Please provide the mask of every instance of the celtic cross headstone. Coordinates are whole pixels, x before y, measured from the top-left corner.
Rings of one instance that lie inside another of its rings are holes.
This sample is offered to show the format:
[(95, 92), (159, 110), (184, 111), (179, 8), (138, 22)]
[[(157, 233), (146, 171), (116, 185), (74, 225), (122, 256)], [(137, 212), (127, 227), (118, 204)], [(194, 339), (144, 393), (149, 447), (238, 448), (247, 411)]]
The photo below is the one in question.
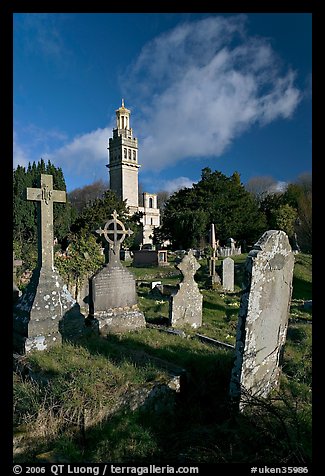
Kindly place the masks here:
[(104, 236), (109, 245), (109, 262), (120, 263), (120, 254), (121, 244), (127, 236), (131, 236), (133, 233), (132, 229), (126, 230), (123, 223), (117, 219), (118, 215), (115, 209), (112, 215), (113, 218), (105, 223), (104, 229), (100, 228), (96, 231), (100, 236)]
[(90, 296), (89, 319), (97, 319), (100, 333), (122, 332), (131, 330), (146, 326), (144, 315), (139, 311), (137, 303), (136, 283), (133, 274), (125, 267), (120, 263), (120, 247), (125, 238), (133, 233), (131, 230), (126, 230), (122, 221), (118, 220), (118, 215), (115, 209), (112, 218), (105, 223), (104, 228), (99, 228), (96, 232), (105, 239), (109, 247), (109, 254), (108, 261), (103, 268), (97, 271), (90, 280)]

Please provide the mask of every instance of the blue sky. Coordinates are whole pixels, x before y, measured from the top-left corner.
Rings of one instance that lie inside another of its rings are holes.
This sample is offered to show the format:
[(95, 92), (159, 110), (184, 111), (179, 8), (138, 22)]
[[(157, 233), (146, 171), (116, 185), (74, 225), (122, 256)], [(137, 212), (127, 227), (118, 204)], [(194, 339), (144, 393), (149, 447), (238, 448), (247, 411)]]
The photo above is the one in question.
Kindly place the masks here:
[(279, 182), (293, 181), (300, 174), (312, 171), (312, 113), (311, 109), (312, 59), (312, 15), (308, 13), (252, 13), (236, 14), (194, 13), (14, 13), (13, 71), (14, 167), (43, 158), (62, 168), (69, 191), (99, 179), (108, 180), (108, 140), (115, 125), (115, 111), (121, 104), (121, 97), (131, 112), (131, 127), (139, 142), (139, 180), (146, 192), (165, 190), (172, 192), (182, 186), (189, 186), (200, 179), (202, 168), (207, 167), (231, 175), (235, 170), (239, 172), (243, 183), (256, 176), (271, 176)]

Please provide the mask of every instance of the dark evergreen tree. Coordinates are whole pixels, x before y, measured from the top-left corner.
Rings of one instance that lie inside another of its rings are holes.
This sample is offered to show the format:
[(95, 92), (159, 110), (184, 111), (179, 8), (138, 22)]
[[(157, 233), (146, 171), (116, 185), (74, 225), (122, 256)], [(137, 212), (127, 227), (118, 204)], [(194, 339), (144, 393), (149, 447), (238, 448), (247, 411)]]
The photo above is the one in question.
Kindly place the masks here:
[[(53, 176), (53, 187), (57, 190), (66, 190), (66, 186), (62, 170), (53, 165), (49, 160), (46, 165), (42, 158), (38, 163), (29, 163), (26, 168), (19, 165), (13, 172), (13, 236), (14, 242), (18, 243), (21, 254), (25, 267), (31, 267), (36, 266), (35, 256), (37, 256), (37, 211), (39, 203), (27, 200), (27, 187), (40, 188), (40, 182), (41, 174), (48, 174)], [(54, 203), (53, 211), (54, 217), (54, 236), (60, 241), (65, 237), (69, 230), (73, 217), (73, 210), (69, 202), (64, 203)]]
[(266, 228), (266, 220), (264, 214), (259, 210), (253, 197), (241, 184), (239, 172), (235, 172), (232, 176), (228, 177), (218, 171), (212, 172), (209, 167), (202, 170), (201, 180), (191, 188), (182, 189), (172, 195), (166, 203), (165, 207), (163, 224), (161, 228), (162, 235), (173, 242), (174, 247), (201, 247), (207, 244), (210, 226), (213, 222), (216, 227), (217, 237), (221, 242), (230, 237), (250, 243), (254, 242)]

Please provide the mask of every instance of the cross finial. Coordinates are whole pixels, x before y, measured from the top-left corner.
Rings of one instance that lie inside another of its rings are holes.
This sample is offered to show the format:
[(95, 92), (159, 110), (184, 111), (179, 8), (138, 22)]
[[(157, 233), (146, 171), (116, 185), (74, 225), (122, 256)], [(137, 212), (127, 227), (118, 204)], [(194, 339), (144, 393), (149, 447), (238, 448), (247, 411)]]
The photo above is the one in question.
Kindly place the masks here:
[(184, 282), (192, 281), (194, 280), (194, 276), (196, 272), (200, 267), (200, 265), (197, 261), (194, 255), (192, 250), (188, 250), (190, 251), (184, 256), (182, 260), (177, 266), (177, 267), (182, 273), (184, 277)]
[[(115, 209), (112, 214), (113, 219), (107, 221), (105, 225), (104, 224), (104, 229), (100, 228), (96, 231), (100, 236), (104, 236), (105, 240), (110, 244), (113, 252), (113, 256), (116, 261), (119, 254), (120, 245), (125, 239), (126, 235), (130, 236), (134, 232), (130, 229), (126, 230), (123, 223), (116, 218), (119, 216)], [(112, 240), (109, 235), (110, 235), (114, 238)], [(110, 252), (110, 260), (112, 256)]]
[(53, 203), (57, 202), (62, 203), (66, 203), (66, 193), (67, 192), (53, 189), (53, 175), (41, 174), (40, 188), (27, 188), (27, 200), (39, 201), (40, 205), (40, 210), (38, 222), (39, 244), (39, 258), (38, 256), (39, 267), (53, 269), (54, 264), (53, 253), (53, 242), (54, 238), (53, 233)]

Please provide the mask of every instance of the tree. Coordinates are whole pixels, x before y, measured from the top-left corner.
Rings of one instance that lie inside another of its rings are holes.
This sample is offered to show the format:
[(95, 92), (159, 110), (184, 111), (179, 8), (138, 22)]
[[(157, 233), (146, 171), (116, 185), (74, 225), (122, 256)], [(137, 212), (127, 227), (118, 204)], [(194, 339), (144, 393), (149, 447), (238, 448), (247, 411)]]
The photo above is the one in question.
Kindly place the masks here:
[[(27, 169), (19, 165), (13, 172), (13, 237), (14, 241), (20, 243), (21, 257), (24, 262), (24, 269), (28, 266), (32, 267), (36, 267), (37, 246), (37, 220), (39, 203), (35, 201), (28, 201), (26, 193), (27, 187), (36, 188), (40, 188), (40, 180), (41, 174), (48, 174), (53, 176), (53, 185), (55, 190), (66, 190), (65, 180), (61, 168), (56, 167), (49, 160), (46, 164), (42, 158), (36, 165), (35, 161), (28, 164)], [(60, 242), (68, 232), (73, 218), (73, 210), (69, 202), (64, 203), (54, 203), (53, 207), (54, 225), (54, 235)]]
[(163, 216), (165, 205), (167, 201), (170, 196), (170, 193), (166, 191), (162, 190), (161, 190), (157, 192), (157, 203), (158, 207), (160, 210), (161, 217)]
[[(48, 174), (53, 176), (53, 187), (57, 190), (66, 190), (66, 186), (62, 170), (53, 165), (49, 160), (46, 165), (42, 158), (39, 163), (28, 164), (27, 170), (23, 166), (18, 166), (13, 172), (13, 234), (15, 239), (21, 242), (30, 241), (36, 242), (37, 238), (37, 207), (40, 205), (34, 201), (28, 201), (26, 194), (27, 187), (40, 188), (40, 180), (41, 174)], [(60, 240), (65, 236), (69, 229), (71, 222), (72, 211), (70, 203), (66, 202), (65, 204), (59, 203), (54, 203), (53, 209), (54, 221), (54, 235)]]
[(297, 219), (295, 225), (295, 231), (297, 235), (297, 239), (301, 250), (308, 252), (312, 252), (312, 177), (310, 173), (304, 173), (297, 177), (296, 181), (289, 185), (284, 196), (285, 201), (297, 210)]
[(118, 219), (122, 221), (128, 229), (128, 227), (133, 231), (133, 235), (125, 239), (123, 243), (126, 247), (132, 247), (134, 241), (135, 241), (139, 231), (141, 214), (135, 214), (131, 217), (128, 213), (128, 209), (126, 205), (126, 201), (121, 201), (112, 190), (106, 190), (104, 194), (103, 198), (98, 198), (89, 203), (83, 210), (81, 214), (71, 226), (71, 232), (76, 235), (95, 235), (96, 230), (104, 226), (107, 221), (111, 219), (111, 215), (115, 209), (119, 215)]
[(77, 235), (70, 234), (70, 241), (68, 251), (65, 253), (56, 253), (55, 258), (55, 265), (61, 275), (68, 284), (75, 284), (75, 298), (77, 299), (81, 284), (87, 276), (88, 277), (96, 271), (103, 263), (103, 256), (101, 253), (101, 246), (96, 241), (96, 237), (82, 233)]
[(276, 185), (276, 181), (273, 177), (269, 176), (257, 176), (251, 178), (247, 183), (245, 187), (247, 191), (253, 194), (259, 204), (268, 194), (275, 192), (273, 191)]
[(298, 201), (298, 218), (296, 222), (296, 230), (298, 242), (302, 250), (308, 252), (312, 252), (312, 192), (308, 192), (300, 197)]
[(278, 208), (273, 210), (272, 218), (273, 222), (272, 228), (281, 230), (285, 232), (289, 238), (293, 237), (295, 229), (295, 224), (297, 217), (297, 212), (294, 208), (287, 204), (283, 204)]
[(266, 220), (264, 215), (258, 208), (251, 194), (246, 191), (240, 180), (240, 175), (236, 171), (232, 176), (228, 177), (218, 171), (212, 172), (209, 167), (202, 170), (201, 180), (190, 188), (184, 188), (173, 194), (166, 203), (161, 231), (165, 239), (170, 239), (175, 247), (190, 247), (199, 246), (208, 240), (210, 224), (216, 224), (217, 236), (220, 241), (225, 240), (231, 236), (239, 240), (244, 239), (248, 242), (255, 241), (266, 228)]
[(99, 199), (103, 197), (104, 193), (108, 188), (108, 184), (104, 183), (102, 179), (96, 181), (89, 185), (85, 185), (84, 187), (73, 189), (68, 195), (69, 202), (75, 207), (79, 214), (86, 206), (96, 199)]

